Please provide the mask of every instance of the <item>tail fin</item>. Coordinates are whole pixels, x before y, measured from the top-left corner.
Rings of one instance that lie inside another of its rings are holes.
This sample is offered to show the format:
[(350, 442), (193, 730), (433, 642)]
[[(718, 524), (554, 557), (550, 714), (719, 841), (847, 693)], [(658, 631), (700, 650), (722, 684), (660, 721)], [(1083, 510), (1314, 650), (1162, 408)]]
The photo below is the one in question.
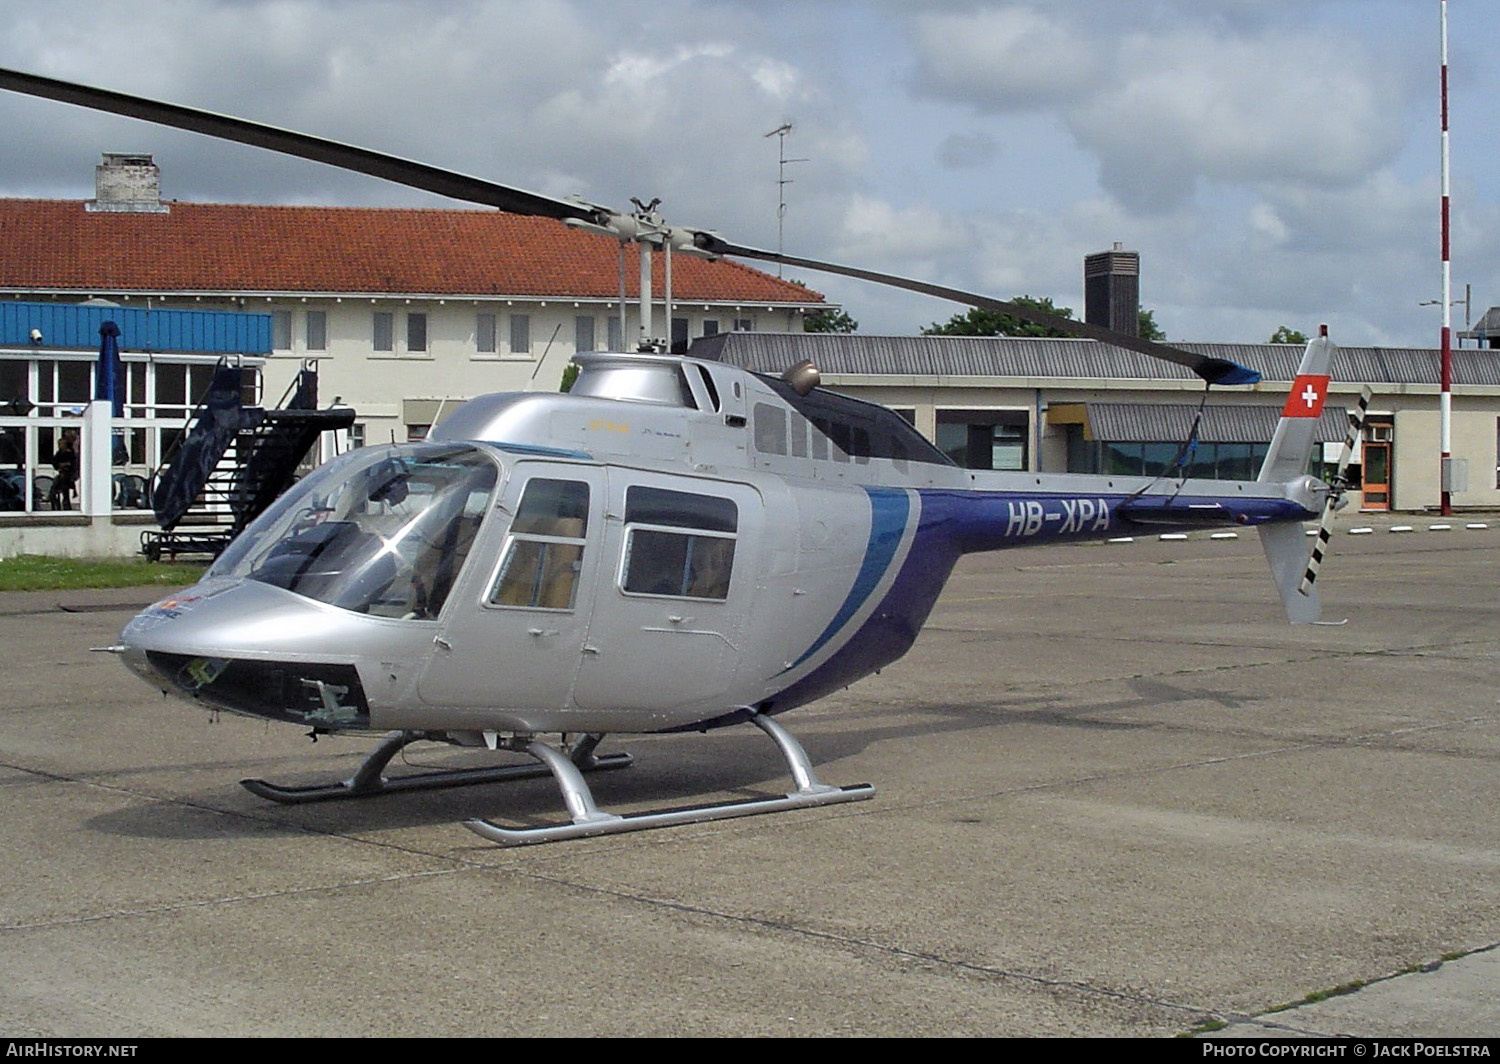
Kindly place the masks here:
[(1330, 381), (1329, 368), (1334, 348), (1324, 325), (1320, 336), (1308, 343), (1258, 477), (1259, 482), (1284, 482), (1304, 474), (1307, 470)]
[[(1308, 343), (1258, 477), (1259, 482), (1288, 482), (1307, 472), (1330, 379), (1329, 368), (1334, 347), (1323, 326), (1318, 337)], [(1315, 586), (1302, 587), (1310, 552), (1300, 523), (1261, 525), (1259, 535), (1289, 621), (1294, 624), (1315, 623), (1321, 615), (1321, 606)]]
[(1305, 593), (1301, 589), (1309, 558), (1309, 549), (1306, 536), (1300, 523), (1265, 524), (1258, 528), (1261, 542), (1289, 622), (1293, 624), (1309, 624), (1317, 622), (1321, 616), (1321, 603), (1316, 585), (1309, 585)]

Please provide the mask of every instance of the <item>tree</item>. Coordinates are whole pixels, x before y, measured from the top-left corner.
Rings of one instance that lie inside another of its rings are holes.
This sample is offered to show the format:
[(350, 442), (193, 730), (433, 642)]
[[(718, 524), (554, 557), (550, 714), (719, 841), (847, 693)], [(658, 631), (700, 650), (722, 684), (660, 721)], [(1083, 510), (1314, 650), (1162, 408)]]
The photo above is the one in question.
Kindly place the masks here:
[(1271, 336), (1268, 342), (1272, 344), (1290, 344), (1305, 345), (1308, 341), (1307, 337), (1299, 331), (1293, 330), (1282, 324)]
[[(1072, 334), (1046, 326), (1034, 324), (996, 311), (980, 308), (972, 308), (964, 314), (952, 316), (946, 323), (933, 323), (921, 331), (925, 335), (992, 336), (1001, 335), (1024, 337), (1065, 337)], [(1073, 309), (1054, 306), (1050, 298), (1037, 299), (1024, 294), (1011, 300), (1014, 304), (1065, 319), (1073, 319)]]
[(844, 310), (827, 309), (814, 311), (805, 314), (803, 320), (804, 333), (852, 333), (858, 330), (858, 322)]
[(571, 388), (579, 376), (580, 368), (576, 363), (570, 362), (564, 369), (561, 380), (559, 391), (564, 393), (570, 392)]
[(1158, 342), (1166, 340), (1166, 334), (1155, 324), (1153, 312), (1147, 309), (1140, 309), (1138, 316), (1138, 334), (1140, 338)]

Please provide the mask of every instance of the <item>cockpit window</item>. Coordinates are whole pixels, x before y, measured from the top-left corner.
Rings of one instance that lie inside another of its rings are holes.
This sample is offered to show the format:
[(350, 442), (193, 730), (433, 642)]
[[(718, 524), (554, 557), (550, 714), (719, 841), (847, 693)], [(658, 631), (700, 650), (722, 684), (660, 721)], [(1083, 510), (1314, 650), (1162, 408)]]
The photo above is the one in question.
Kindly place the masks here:
[(499, 468), (491, 457), (468, 445), (420, 444), (362, 450), (320, 468), (292, 489), (236, 539), (210, 570), (210, 576), (232, 576), (261, 581), (353, 612), (408, 619), (428, 619), (437, 616), (452, 589), (493, 496)]

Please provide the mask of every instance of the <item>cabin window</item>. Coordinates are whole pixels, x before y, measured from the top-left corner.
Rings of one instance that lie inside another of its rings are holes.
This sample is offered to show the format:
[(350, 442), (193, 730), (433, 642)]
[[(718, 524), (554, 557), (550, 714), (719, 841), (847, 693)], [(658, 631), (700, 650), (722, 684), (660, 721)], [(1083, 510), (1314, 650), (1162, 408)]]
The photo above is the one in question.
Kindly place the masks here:
[(786, 413), (782, 408), (766, 403), (757, 403), (754, 407), (754, 438), (756, 450), (762, 453), (782, 455), (787, 454), (787, 430)]
[(534, 478), (527, 484), (513, 522), (507, 550), (489, 600), (493, 606), (569, 610), (575, 608), (587, 526), (590, 488), (584, 482)]
[(790, 454), (795, 457), (807, 457), (808, 452), (807, 435), (807, 424), (802, 417), (794, 415), (789, 418), (789, 436)]
[(827, 421), (815, 418), (810, 420), (811, 438), (811, 456), (816, 460), (827, 460), (829, 456), (829, 440), (827, 434), (828, 430)]
[(627, 537), (620, 585), (627, 593), (723, 601), (727, 598), (732, 573), (737, 527), (738, 507), (729, 499), (646, 487), (633, 487), (627, 492), (626, 513)]
[(701, 366), (697, 366), (696, 369), (705, 387), (713, 412), (720, 412), (722, 408), (719, 395), (711, 374)]

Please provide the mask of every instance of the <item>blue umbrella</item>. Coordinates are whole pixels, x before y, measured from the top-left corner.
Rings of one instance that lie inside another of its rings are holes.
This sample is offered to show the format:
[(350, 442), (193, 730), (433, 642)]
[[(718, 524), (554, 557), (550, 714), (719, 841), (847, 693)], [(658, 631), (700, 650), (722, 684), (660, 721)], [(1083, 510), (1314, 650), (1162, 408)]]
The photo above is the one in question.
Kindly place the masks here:
[(106, 319), (99, 328), (101, 340), (95, 395), (95, 399), (110, 399), (112, 403), (112, 413), (115, 418), (123, 418), (124, 406), (124, 376), (119, 353), (118, 340), (121, 331), (115, 322)]

